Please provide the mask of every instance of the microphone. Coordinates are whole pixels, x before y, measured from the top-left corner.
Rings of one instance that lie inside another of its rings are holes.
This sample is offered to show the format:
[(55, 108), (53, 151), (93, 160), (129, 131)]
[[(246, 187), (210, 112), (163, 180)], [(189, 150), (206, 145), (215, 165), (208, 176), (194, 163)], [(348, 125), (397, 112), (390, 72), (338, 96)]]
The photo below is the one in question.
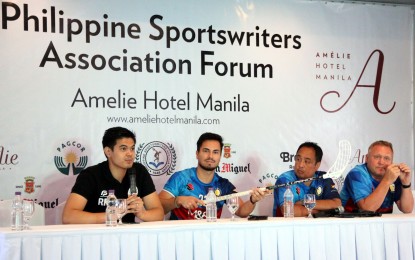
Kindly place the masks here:
[(344, 213), (344, 208), (343, 206), (339, 206), (339, 207), (332, 209), (321, 211), (320, 211), (317, 213), (313, 214), (314, 219), (315, 218), (322, 217), (331, 217)]
[(129, 173), (130, 187), (128, 191), (128, 195), (137, 195), (138, 193), (138, 189), (136, 185), (136, 170), (134, 166), (127, 170), (128, 175)]

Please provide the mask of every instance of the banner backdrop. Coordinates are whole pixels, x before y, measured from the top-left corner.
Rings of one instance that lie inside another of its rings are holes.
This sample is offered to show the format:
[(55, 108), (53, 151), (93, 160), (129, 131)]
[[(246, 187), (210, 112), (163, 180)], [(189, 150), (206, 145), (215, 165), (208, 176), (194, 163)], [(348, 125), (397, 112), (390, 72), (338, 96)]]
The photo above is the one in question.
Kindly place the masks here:
[[(0, 120), (2, 127), (0, 134), (0, 199), (11, 199), (15, 191), (22, 191), (24, 196), (33, 198), (45, 207), (48, 224), (59, 223), (55, 207), (65, 201), (79, 172), (85, 168), (105, 160), (101, 143), (102, 134), (109, 127), (124, 126), (137, 134), (136, 159), (148, 168), (159, 192), (169, 177), (176, 171), (195, 166), (196, 141), (201, 134), (208, 131), (222, 134), (226, 143), (218, 172), (232, 181), (239, 191), (274, 183), (279, 174), (293, 167), (293, 155), (303, 141), (316, 141), (325, 152), (320, 170), (327, 170), (335, 160), (340, 139), (348, 139), (352, 144), (354, 153), (347, 170), (363, 161), (368, 147), (375, 140), (384, 139), (394, 143), (395, 160), (414, 166), (412, 106), (413, 38), (413, 11), (409, 7), (267, 0), (261, 1), (107, 1), (51, 1), (1, 1), (1, 57), (0, 64), (1, 86)], [(255, 214), (271, 215), (273, 198), (270, 196), (256, 206)]]

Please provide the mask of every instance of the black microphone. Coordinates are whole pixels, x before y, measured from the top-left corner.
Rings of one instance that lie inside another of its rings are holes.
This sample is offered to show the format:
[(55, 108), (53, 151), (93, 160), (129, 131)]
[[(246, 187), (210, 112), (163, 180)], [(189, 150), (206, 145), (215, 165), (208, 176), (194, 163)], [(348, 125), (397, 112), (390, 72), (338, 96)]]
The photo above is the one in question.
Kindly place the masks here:
[(138, 193), (138, 189), (136, 185), (136, 170), (134, 166), (132, 167), (127, 170), (128, 175), (129, 173), (130, 187), (128, 191), (128, 195), (137, 195)]
[(312, 214), (314, 218), (323, 217), (331, 217), (344, 213), (344, 208), (343, 206), (339, 206), (339, 207), (332, 209), (321, 211), (317, 212), (319, 213)]

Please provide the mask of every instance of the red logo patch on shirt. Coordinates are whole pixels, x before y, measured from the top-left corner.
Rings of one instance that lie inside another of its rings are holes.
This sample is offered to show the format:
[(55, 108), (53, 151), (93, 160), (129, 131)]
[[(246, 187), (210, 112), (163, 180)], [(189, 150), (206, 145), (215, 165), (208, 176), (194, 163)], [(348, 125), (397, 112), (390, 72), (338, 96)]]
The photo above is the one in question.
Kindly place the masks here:
[(297, 195), (299, 195), (301, 191), (299, 187), (296, 187), (296, 191)]
[(191, 191), (195, 189), (194, 188), (192, 184), (190, 183), (188, 183), (186, 187), (187, 187), (187, 189)]

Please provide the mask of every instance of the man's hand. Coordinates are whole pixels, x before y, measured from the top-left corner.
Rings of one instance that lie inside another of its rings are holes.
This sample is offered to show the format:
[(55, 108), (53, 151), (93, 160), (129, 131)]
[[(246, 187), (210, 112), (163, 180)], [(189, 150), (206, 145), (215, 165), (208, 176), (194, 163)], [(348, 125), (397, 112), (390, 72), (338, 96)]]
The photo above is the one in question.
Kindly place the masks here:
[(400, 178), (401, 170), (399, 166), (400, 165), (394, 164), (390, 164), (386, 169), (385, 176), (384, 174), (383, 180), (385, 181), (390, 185), (394, 183), (399, 176)]
[(398, 166), (400, 170), (400, 174), (399, 177), (403, 185), (409, 185), (411, 182), (411, 170), (408, 165), (404, 164), (405, 163), (400, 163)]
[(136, 195), (135, 194), (130, 196), (127, 199), (127, 213), (134, 213), (141, 212), (145, 211), (144, 203), (142, 199)]
[(253, 203), (255, 203), (261, 200), (266, 196), (272, 192), (271, 190), (265, 190), (265, 191), (260, 188), (254, 188), (252, 191), (251, 195), (251, 199)]
[(187, 209), (192, 210), (196, 209), (200, 205), (204, 205), (204, 203), (203, 201), (196, 198), (197, 197), (189, 196), (179, 196), (175, 198), (175, 203), (177, 207), (181, 206)]

